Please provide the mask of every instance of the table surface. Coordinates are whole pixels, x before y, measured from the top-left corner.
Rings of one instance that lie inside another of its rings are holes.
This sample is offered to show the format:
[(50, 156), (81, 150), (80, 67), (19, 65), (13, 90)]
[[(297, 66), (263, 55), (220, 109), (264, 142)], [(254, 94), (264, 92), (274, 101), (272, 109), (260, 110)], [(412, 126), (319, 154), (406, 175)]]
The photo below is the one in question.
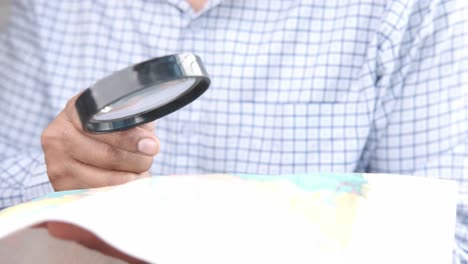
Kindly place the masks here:
[(19, 264), (39, 263), (58, 264), (66, 263), (73, 264), (84, 263), (107, 264), (124, 264), (125, 262), (107, 256), (93, 250), (88, 249), (74, 242), (58, 240), (48, 235), (48, 232), (42, 228), (30, 228), (10, 236), (4, 239), (0, 240), (0, 263)]

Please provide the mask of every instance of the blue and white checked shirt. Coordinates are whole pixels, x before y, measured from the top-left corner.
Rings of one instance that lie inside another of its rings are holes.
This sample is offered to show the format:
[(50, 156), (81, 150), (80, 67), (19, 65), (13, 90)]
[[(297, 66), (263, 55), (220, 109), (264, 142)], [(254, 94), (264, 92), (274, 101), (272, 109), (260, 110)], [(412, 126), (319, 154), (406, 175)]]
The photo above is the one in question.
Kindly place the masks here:
[(157, 133), (162, 143), (162, 149), (151, 170), (153, 174), (233, 172), (267, 174), (317, 172), (382, 172), (445, 178), (459, 181), (460, 189), (454, 256), (454, 263), (467, 263), (468, 255), (468, 90), (468, 8), (465, 0), (273, 0), (267, 1), (211, 0), (200, 13), (194, 13), (184, 0), (126, 0), (118, 1), (98, 0), (28, 1), (14, 1), (12, 20), (6, 32), (0, 35), (0, 114), (2, 122), (0, 133), (0, 208), (13, 205), (53, 191), (48, 179), (40, 142), (40, 133), (63, 108), (68, 99), (100, 78), (129, 65), (153, 57), (182, 52), (192, 52), (201, 56), (212, 79), (212, 86), (201, 98), (189, 106), (158, 121)]

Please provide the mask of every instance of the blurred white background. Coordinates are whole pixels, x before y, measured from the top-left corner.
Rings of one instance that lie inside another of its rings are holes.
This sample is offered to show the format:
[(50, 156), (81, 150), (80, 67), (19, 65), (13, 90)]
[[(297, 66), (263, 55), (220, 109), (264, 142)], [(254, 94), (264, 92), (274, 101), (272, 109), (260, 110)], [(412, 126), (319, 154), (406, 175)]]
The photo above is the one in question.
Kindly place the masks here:
[(8, 18), (8, 4), (10, 0), (0, 0), (0, 30), (3, 29), (4, 26)]

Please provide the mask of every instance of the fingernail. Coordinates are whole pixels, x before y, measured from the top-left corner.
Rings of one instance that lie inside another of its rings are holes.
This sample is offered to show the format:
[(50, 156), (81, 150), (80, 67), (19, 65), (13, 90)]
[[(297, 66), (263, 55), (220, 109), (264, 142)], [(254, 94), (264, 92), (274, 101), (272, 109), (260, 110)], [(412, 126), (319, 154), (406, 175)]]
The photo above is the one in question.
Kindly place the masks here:
[(145, 154), (150, 155), (154, 155), (157, 153), (158, 149), (158, 143), (153, 139), (147, 138), (143, 138), (145, 139), (141, 139), (138, 143), (138, 151)]

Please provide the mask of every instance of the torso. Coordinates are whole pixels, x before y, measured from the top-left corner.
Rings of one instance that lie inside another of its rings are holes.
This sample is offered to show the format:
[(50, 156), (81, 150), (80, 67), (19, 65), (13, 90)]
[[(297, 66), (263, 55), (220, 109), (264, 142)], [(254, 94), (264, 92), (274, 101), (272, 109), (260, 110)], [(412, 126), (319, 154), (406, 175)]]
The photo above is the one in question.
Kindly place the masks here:
[[(337, 12), (338, 1), (327, 2), (319, 10), (307, 1), (272, 1), (267, 7), (265, 2), (226, 1), (217, 6), (198, 15), (190, 11), (181, 12), (179, 7), (159, 2), (135, 1), (84, 1), (78, 6), (47, 2), (60, 10), (53, 21), (43, 20), (47, 24), (61, 23), (66, 30), (44, 31), (44, 39), (65, 39), (64, 43), (52, 42), (47, 44), (51, 87), (60, 87), (60, 92), (54, 92), (50, 101), (57, 113), (72, 95), (113, 71), (152, 57), (182, 52), (193, 52), (201, 57), (212, 80), (211, 88), (194, 103), (177, 112), (157, 121), (157, 133), (162, 143), (162, 151), (155, 160), (153, 174), (227, 172), (260, 173), (298, 173), (316, 171), (352, 171), (358, 169), (360, 159), (369, 131), (374, 96), (372, 89), (363, 89), (373, 85), (373, 76), (364, 74), (363, 69), (372, 63), (375, 28), (379, 20), (379, 12), (383, 5), (368, 5), (363, 1), (351, 1)], [(42, 12), (54, 12), (52, 8)]]

